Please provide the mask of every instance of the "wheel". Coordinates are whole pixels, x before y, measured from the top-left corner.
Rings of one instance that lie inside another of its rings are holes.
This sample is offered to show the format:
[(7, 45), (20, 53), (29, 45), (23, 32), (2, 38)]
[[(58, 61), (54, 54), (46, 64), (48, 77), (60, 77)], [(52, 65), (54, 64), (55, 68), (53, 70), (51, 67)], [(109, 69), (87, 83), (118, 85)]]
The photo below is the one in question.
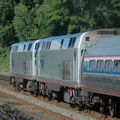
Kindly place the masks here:
[(75, 104), (75, 109), (78, 110), (80, 109), (80, 106), (77, 104)]
[(15, 90), (18, 91), (20, 91), (20, 88), (17, 86), (15, 86)]
[(102, 105), (104, 104), (100, 105), (100, 111), (102, 115), (102, 117), (106, 117), (107, 108), (106, 104)]
[(105, 110), (103, 105), (100, 105), (100, 112), (103, 116)]
[(113, 117), (116, 115), (116, 111), (117, 105), (115, 101), (112, 101), (110, 105), (109, 104), (109, 108), (110, 116)]
[(38, 97), (38, 93), (35, 91), (30, 91), (31, 95), (35, 96), (33, 97)]

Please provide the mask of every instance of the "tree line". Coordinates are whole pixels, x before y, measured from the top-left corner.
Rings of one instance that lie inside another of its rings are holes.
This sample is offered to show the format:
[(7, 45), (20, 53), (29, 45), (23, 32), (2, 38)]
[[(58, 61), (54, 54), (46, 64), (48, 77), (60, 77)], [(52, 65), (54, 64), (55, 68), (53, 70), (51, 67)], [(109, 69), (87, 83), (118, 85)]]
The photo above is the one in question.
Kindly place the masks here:
[(62, 35), (70, 33), (76, 33), (85, 31), (89, 28), (93, 27), (94, 28), (120, 28), (120, 1), (118, 0), (0, 0), (0, 71), (9, 71), (9, 58), (8, 47), (12, 44), (17, 42), (26, 41), (32, 39), (39, 39), (45, 37), (53, 36)]
[(0, 3), (0, 42), (2, 47), (7, 47), (16, 42), (25, 41), (31, 39), (38, 39), (44, 37), (54, 36), (61, 35), (69, 33), (75, 33), (85, 31), (89, 28), (91, 27), (104, 28), (120, 28), (120, 1), (118, 0), (1, 0)]

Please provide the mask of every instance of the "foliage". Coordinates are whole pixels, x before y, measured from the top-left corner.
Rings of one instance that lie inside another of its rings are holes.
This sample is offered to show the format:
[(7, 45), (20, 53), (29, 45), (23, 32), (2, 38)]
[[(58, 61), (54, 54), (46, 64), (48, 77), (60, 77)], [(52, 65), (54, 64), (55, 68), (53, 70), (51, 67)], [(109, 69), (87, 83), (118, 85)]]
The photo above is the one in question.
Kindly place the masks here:
[(0, 64), (1, 62), (0, 67), (0, 71), (9, 71), (9, 56), (8, 49), (9, 48), (5, 47), (6, 48), (0, 47)]
[(1, 0), (0, 3), (0, 51), (1, 49), (0, 56), (0, 60), (7, 61), (5, 57), (1, 57), (5, 55), (2, 52), (5, 52), (7, 57), (7, 52), (5, 49), (12, 44), (21, 41), (25, 41), (31, 39), (38, 39), (44, 37), (54, 36), (59, 35), (70, 33), (75, 33), (83, 31), (85, 31), (89, 28), (93, 27), (102, 28), (120, 28), (120, 1), (118, 0), (66, 0)]
[(37, 11), (37, 15), (36, 19), (38, 26), (40, 29), (40, 36), (45, 37), (51, 36), (54, 35), (58, 35), (65, 34), (67, 33), (67, 29), (70, 19), (70, 10), (68, 5), (70, 0), (56, 0), (58, 1), (52, 0), (45, 0), (44, 2)]
[(17, 4), (19, 5), (15, 7), (15, 16), (13, 22), (14, 27), (17, 32), (17, 37), (18, 37), (20, 41), (24, 41), (29, 39), (32, 31), (32, 26), (34, 23), (34, 21), (32, 25), (30, 20), (31, 20), (29, 13), (29, 12), (26, 6), (20, 3), (21, 4)]
[[(96, 12), (95, 11), (94, 17), (96, 17), (98, 18), (94, 20), (96, 20), (96, 25), (100, 27), (104, 27), (115, 28), (119, 28), (120, 26), (120, 21), (119, 23), (120, 17), (120, 2), (119, 0), (115, 0), (109, 1), (111, 0), (106, 0), (104, 1), (98, 4), (100, 5), (95, 8)], [(99, 17), (98, 15), (99, 13)], [(103, 9), (100, 9), (101, 8)], [(100, 24), (101, 23), (103, 24)]]
[(5, 2), (6, 1), (2, 0), (0, 2), (0, 19), (1, 17), (0, 22), (0, 40), (1, 46), (8, 46), (14, 42), (17, 42), (18, 40), (15, 36), (15, 31), (13, 26), (12, 21), (14, 17), (13, 2), (9, 1)]
[(94, 21), (92, 17), (90, 16), (88, 15), (90, 14), (85, 14), (87, 15), (82, 16), (84, 15), (78, 16), (71, 16), (70, 18), (70, 22), (68, 28), (68, 32), (71, 33), (82, 32), (87, 30), (85, 29), (92, 27), (94, 25)]

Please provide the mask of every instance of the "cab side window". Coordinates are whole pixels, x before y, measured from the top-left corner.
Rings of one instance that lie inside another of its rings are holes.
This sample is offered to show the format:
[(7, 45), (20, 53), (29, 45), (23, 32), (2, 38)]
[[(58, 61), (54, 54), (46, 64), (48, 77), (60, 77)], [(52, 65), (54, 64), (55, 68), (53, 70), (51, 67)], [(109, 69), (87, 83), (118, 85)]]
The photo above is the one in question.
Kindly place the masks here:
[(71, 37), (69, 43), (68, 48), (73, 48), (76, 40), (76, 37), (72, 37), (72, 39)]
[(32, 43), (30, 43), (28, 47), (28, 51), (30, 51), (32, 47)]

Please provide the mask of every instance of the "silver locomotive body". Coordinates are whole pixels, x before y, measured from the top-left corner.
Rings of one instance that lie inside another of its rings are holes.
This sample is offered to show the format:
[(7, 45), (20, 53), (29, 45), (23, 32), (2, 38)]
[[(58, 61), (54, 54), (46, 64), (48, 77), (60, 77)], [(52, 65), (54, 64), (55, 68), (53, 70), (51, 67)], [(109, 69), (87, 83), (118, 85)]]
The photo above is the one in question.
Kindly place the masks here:
[(82, 89), (83, 85), (82, 73), (83, 69), (82, 70), (83, 64), (84, 56), (86, 49), (90, 47), (95, 45), (102, 37), (109, 37), (114, 35), (116, 31), (109, 29), (99, 29), (97, 30), (89, 31), (81, 33), (75, 34), (70, 34), (62, 36), (60, 36), (45, 38), (38, 40), (34, 41), (30, 41), (18, 43), (11, 45), (12, 49), (10, 53), (10, 71), (12, 75), (11, 78), (12, 83), (14, 84), (16, 88), (21, 89), (26, 89), (31, 91), (36, 94), (38, 93), (43, 94), (50, 97), (57, 97), (61, 96), (62, 99), (68, 102), (74, 103), (83, 101), (83, 93)]
[(17, 43), (12, 45), (11, 48), (12, 48), (10, 52), (10, 72), (13, 77), (22, 82), (23, 82), (23, 79), (31, 79), (31, 80), (35, 79), (35, 69), (36, 65), (35, 64), (35, 51), (34, 49), (36, 41), (26, 41), (28, 42), (23, 42)]

